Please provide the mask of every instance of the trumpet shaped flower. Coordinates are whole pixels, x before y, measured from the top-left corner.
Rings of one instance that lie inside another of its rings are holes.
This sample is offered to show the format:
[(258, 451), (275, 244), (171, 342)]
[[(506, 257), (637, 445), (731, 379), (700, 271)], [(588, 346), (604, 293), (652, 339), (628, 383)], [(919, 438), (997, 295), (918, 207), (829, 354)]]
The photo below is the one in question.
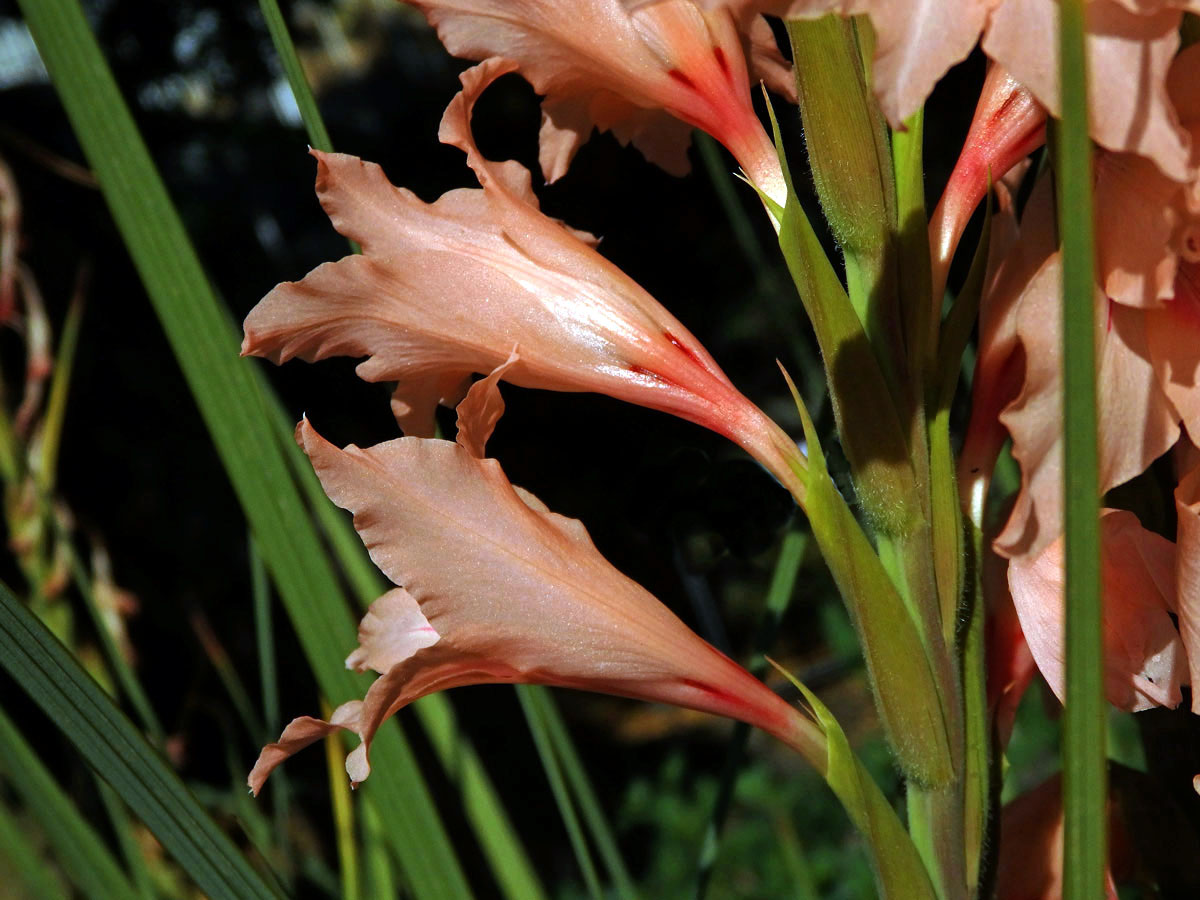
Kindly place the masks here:
[(510, 484), (496, 461), (477, 456), (497, 414), (495, 377), (478, 383), (460, 411), (460, 443), (405, 436), (365, 450), (351, 446), (342, 451), (321, 438), (305, 420), (296, 435), (333, 502), (354, 512), (354, 523), (376, 564), (398, 586), (378, 599), (360, 625), (358, 645), (346, 665), (381, 673), (362, 700), (341, 704), (327, 722), (305, 716), (290, 722), (278, 742), (265, 746), (248, 780), (256, 794), (271, 771), (284, 759), (328, 733), (343, 729), (358, 733), (363, 743), (347, 759), (347, 771), (355, 784), (368, 777), (370, 740), (383, 721), (419, 697), (453, 687), (486, 683), (532, 683), (575, 688), (682, 706), (741, 720), (766, 730), (800, 751), (823, 772), (827, 759), (823, 733), (816, 724), (694, 633), (644, 589), (615, 569), (598, 553), (581, 522), (552, 513), (538, 499)]
[[(537, 92), (544, 95), (539, 162), (548, 181), (559, 179), (594, 128), (612, 131), (622, 143), (633, 143), (649, 159), (675, 175), (688, 171), (687, 151), (691, 127), (703, 129), (726, 146), (758, 188), (782, 205), (787, 194), (775, 148), (753, 110), (744, 44), (732, 17), (726, 10), (706, 11), (690, 0), (665, 0), (630, 11), (621, 0), (409, 0), (424, 13), (451, 54), (479, 61), (498, 57), (511, 59)], [(773, 86), (790, 90), (790, 69), (780, 56), (765, 22), (759, 18), (746, 28), (751, 60)]]
[(483, 189), (454, 189), (431, 205), (390, 184), (379, 167), (345, 155), (314, 153), (318, 161), (317, 192), (336, 229), (361, 244), (364, 253), (320, 266), (300, 282), (280, 284), (246, 317), (243, 353), (265, 356), (279, 362), (298, 356), (310, 361), (340, 355), (367, 357), (356, 370), (367, 381), (397, 381), (392, 407), (406, 435), (431, 436), (437, 403), (456, 404), (473, 373), (491, 372), (519, 345), (519, 360), (504, 373), (505, 381), (527, 387), (598, 392), (684, 417), (740, 443), (796, 495), (803, 491), (796, 470), (805, 463), (794, 442), (737, 390), (689, 331), (628, 276), (594, 250), (591, 239), (540, 213), (527, 170), (515, 162), (492, 163), (480, 155), (469, 130), (473, 101), (493, 79), (514, 69), (511, 62), (491, 60), (463, 74), (464, 89), (449, 106), (441, 125), (441, 140), (463, 149)]

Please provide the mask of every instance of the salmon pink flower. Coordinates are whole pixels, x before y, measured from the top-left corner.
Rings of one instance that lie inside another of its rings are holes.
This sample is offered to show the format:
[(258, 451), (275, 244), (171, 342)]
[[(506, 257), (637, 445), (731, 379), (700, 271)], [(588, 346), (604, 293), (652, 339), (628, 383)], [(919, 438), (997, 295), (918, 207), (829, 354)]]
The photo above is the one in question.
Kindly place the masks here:
[[(754, 112), (742, 39), (728, 11), (705, 11), (690, 0), (663, 0), (630, 11), (621, 0), (408, 0), (424, 13), (451, 54), (478, 61), (499, 57), (513, 60), (522, 74), (544, 98), (539, 161), (549, 182), (564, 175), (573, 157), (595, 127), (611, 131), (623, 143), (633, 143), (647, 158), (674, 174), (686, 173), (690, 127), (703, 129), (726, 146), (758, 189), (783, 206), (787, 193), (774, 145)], [(789, 87), (788, 71), (765, 22), (759, 19), (746, 29), (753, 62), (760, 64), (772, 86)]]
[(525, 387), (598, 392), (674, 414), (707, 427), (741, 444), (797, 496), (802, 490), (797, 471), (804, 458), (786, 434), (736, 389), (697, 340), (633, 280), (594, 250), (590, 239), (539, 212), (527, 170), (515, 162), (491, 163), (479, 155), (468, 126), (473, 102), (490, 81), (513, 68), (513, 63), (493, 59), (463, 74), (464, 90), (448, 107), (441, 128), (442, 140), (464, 149), (483, 189), (454, 189), (430, 205), (391, 185), (379, 167), (348, 156), (318, 153), (317, 192), (336, 229), (360, 243), (364, 253), (318, 267), (300, 282), (279, 285), (246, 317), (243, 353), (265, 356), (279, 362), (298, 356), (310, 361), (338, 355), (366, 356), (357, 373), (367, 381), (398, 381), (392, 407), (406, 435), (432, 436), (436, 404), (458, 402), (472, 373), (491, 372), (519, 345), (520, 358), (505, 374), (505, 381)]
[(743, 720), (784, 740), (825, 772), (828, 751), (820, 727), (690, 630), (660, 602), (602, 558), (580, 522), (553, 513), (529, 493), (511, 486), (497, 462), (476, 456), (498, 413), (495, 377), (476, 384), (460, 411), (460, 443), (405, 436), (368, 449), (333, 447), (303, 420), (296, 434), (332, 501), (354, 513), (354, 522), (374, 561), (397, 587), (380, 597), (360, 624), (358, 649), (346, 660), (349, 667), (381, 673), (362, 700), (339, 705), (328, 722), (304, 716), (289, 723), (278, 742), (265, 746), (248, 780), (255, 793), (279, 762), (326, 734), (342, 729), (357, 732), (363, 743), (347, 758), (347, 771), (355, 784), (369, 775), (369, 746), (380, 724), (412, 701), (446, 688), (485, 683), (530, 683), (576, 688), (680, 706)]

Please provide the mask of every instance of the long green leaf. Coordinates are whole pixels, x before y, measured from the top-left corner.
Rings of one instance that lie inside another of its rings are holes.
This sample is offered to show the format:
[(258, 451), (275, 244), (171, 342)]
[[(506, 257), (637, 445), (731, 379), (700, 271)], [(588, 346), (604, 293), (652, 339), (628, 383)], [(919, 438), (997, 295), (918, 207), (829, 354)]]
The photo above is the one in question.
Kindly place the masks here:
[(310, 144), (316, 149), (328, 152), (334, 149), (305, 75), (282, 13), (276, 0), (260, 0), (259, 5), (306, 129)]
[[(362, 695), (365, 682), (341, 667), (345, 647), (353, 642), (353, 623), (341, 598), (338, 584), (273, 435), (268, 412), (248, 363), (238, 358), (237, 343), (115, 83), (77, 0), (20, 0), (24, 15), (199, 407), (323, 693), (336, 701)], [(389, 818), (388, 837), (416, 897), (456, 900), (472, 894), (410, 750), (396, 726), (381, 731), (373, 746), (374, 775), (370, 786)]]
[(1064, 738), (1064, 897), (1068, 900), (1088, 900), (1104, 895), (1106, 858), (1106, 758), (1105, 699), (1103, 689), (1102, 595), (1100, 557), (1095, 345), (1095, 288), (1092, 222), (1092, 151), (1088, 133), (1087, 82), (1083, 0), (1063, 0), (1060, 4), (1060, 78), (1063, 112), (1056, 167), (1063, 264), (1063, 400), (1064, 466), (1066, 566), (1066, 688)]
[(40, 855), (9, 810), (0, 805), (0, 864), (0, 873), (8, 874), (12, 880), (4, 882), (12, 889), (23, 892), (19, 895), (31, 900), (68, 900), (69, 894), (56, 880), (45, 864)]
[(594, 900), (601, 900), (603, 893), (591, 854), (557, 757), (538, 702), (530, 693), (531, 685), (516, 685), (516, 692), (561, 816), (590, 897)]
[[(235, 845), (217, 827), (175, 773), (151, 747), (121, 711), (52, 634), (4, 587), (0, 587), (0, 663), (96, 771), (100, 774), (208, 895), (219, 898), (271, 898), (279, 895), (251, 867)], [(123, 875), (119, 881), (109, 872), (102, 892), (94, 896), (131, 897), (136, 895)], [(96, 872), (105, 871), (100, 855), (93, 853), (88, 863)], [(13, 747), (11, 732), (2, 743)]]
[(569, 735), (550, 688), (528, 685), (526, 694), (540, 707), (540, 713), (584, 821), (596, 845), (597, 853), (608, 871), (616, 896), (622, 900), (636, 900), (638, 894), (587, 772)]
[(121, 898), (135, 896), (133, 889), (117, 861), (89, 823), (84, 819), (8, 716), (0, 709), (0, 768), (29, 811), (40, 823), (67, 877), (85, 895), (92, 898)]

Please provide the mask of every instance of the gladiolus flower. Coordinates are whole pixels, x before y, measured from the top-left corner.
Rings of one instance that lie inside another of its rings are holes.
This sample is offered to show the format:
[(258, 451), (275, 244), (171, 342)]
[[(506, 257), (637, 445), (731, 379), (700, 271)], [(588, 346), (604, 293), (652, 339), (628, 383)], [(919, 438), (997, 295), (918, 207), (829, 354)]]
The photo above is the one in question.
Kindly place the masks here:
[(278, 285), (246, 318), (243, 352), (282, 361), (297, 356), (311, 361), (337, 355), (367, 356), (356, 371), (367, 381), (398, 381), (392, 407), (406, 435), (431, 436), (436, 404), (460, 400), (472, 373), (492, 371), (518, 344), (521, 354), (504, 379), (520, 386), (569, 391), (595, 391), (680, 416), (727, 436), (744, 447), (798, 497), (804, 491), (797, 471), (805, 460), (788, 436), (735, 388), (694, 336), (636, 283), (593, 249), (591, 241), (538, 211), (527, 170), (515, 162), (491, 163), (479, 155), (468, 126), (474, 100), (493, 79), (514, 69), (510, 61), (492, 60), (463, 74), (464, 89), (449, 106), (441, 124), (441, 139), (464, 150), (483, 189), (454, 189), (431, 205), (390, 184), (379, 167), (348, 156), (318, 153), (317, 192), (336, 229), (360, 243), (364, 253), (318, 267), (300, 282)]
[(368, 449), (333, 447), (303, 421), (296, 434), (332, 501), (354, 513), (354, 522), (374, 561), (397, 587), (380, 597), (360, 624), (358, 649), (347, 659), (347, 666), (381, 673), (363, 699), (339, 705), (328, 722), (304, 716), (289, 724), (278, 742), (265, 747), (248, 780), (256, 794), (276, 764), (321, 737), (341, 729), (357, 732), (363, 743), (347, 758), (347, 771), (355, 784), (368, 777), (370, 741), (383, 721), (421, 696), (453, 687), (487, 683), (531, 683), (576, 688), (671, 704), (742, 720), (763, 729), (800, 751), (824, 774), (828, 755), (820, 727), (690, 630), (661, 603), (602, 559), (580, 522), (553, 513), (531, 495), (512, 486), (494, 460), (480, 458), (466, 448), (480, 450), (497, 414), (495, 377), (478, 383), (460, 410), (460, 443), (405, 436)]
[[(674, 174), (686, 174), (690, 126), (702, 129), (727, 146), (756, 187), (783, 206), (787, 191), (774, 145), (753, 110), (746, 59), (732, 16), (725, 10), (706, 12), (690, 0), (664, 0), (630, 11), (621, 0), (408, 0), (424, 13), (451, 54), (479, 61), (500, 57), (513, 60), (521, 73), (544, 98), (539, 161), (549, 182), (564, 175), (574, 155), (595, 127), (612, 131), (622, 143), (633, 143), (647, 158)], [(747, 29), (753, 60), (764, 66), (771, 84), (786, 86), (786, 66), (761, 18)]]

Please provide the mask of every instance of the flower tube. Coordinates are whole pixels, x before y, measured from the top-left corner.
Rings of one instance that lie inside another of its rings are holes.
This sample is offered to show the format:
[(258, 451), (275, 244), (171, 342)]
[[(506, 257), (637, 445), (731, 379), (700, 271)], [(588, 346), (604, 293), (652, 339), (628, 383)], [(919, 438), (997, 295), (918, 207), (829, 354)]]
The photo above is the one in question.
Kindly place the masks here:
[(483, 188), (452, 190), (430, 205), (389, 184), (380, 167), (348, 156), (314, 152), (319, 164), (317, 192), (336, 229), (362, 245), (363, 254), (320, 266), (300, 282), (282, 284), (265, 297), (246, 318), (243, 352), (282, 362), (297, 356), (311, 361), (338, 355), (367, 356), (356, 371), (367, 381), (398, 381), (392, 407), (406, 435), (431, 436), (436, 404), (458, 402), (472, 373), (491, 372), (518, 344), (520, 360), (505, 372), (505, 380), (520, 386), (568, 391), (594, 391), (676, 415), (716, 431), (743, 446), (797, 497), (802, 496), (803, 455), (777, 425), (739, 393), (702, 346), (681, 323), (617, 267), (594, 250), (590, 239), (539, 212), (527, 170), (515, 162), (493, 163), (480, 156), (469, 129), (472, 102), (493, 79), (514, 69), (513, 63), (493, 59), (463, 74), (464, 90), (448, 107), (441, 128), (441, 139), (463, 149)]

